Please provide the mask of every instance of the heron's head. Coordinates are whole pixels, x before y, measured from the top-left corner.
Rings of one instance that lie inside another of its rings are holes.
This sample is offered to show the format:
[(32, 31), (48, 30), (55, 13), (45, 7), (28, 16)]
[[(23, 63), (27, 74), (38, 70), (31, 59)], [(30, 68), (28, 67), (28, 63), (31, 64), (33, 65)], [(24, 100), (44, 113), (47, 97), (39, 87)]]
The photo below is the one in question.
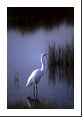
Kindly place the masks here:
[(42, 63), (42, 58), (45, 57), (46, 57), (47, 60), (47, 55), (49, 54), (45, 53), (42, 53), (41, 56), (41, 61)]
[(42, 57), (47, 56), (47, 53), (42, 53), (41, 55)]

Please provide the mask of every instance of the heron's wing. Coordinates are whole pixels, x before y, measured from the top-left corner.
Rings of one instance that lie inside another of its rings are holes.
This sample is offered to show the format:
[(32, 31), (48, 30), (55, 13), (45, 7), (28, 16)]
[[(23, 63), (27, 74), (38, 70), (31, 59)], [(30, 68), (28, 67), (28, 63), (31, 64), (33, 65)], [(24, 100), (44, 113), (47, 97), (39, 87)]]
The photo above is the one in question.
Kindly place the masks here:
[(33, 71), (27, 81), (28, 86), (30, 86), (34, 83), (38, 83), (40, 80), (42, 75), (42, 71), (39, 69), (37, 69)]
[(34, 74), (32, 75), (34, 75), (33, 79), (35, 83), (38, 83), (40, 80), (42, 76), (43, 75), (41, 70), (40, 69), (36, 69), (38, 70), (35, 70)]

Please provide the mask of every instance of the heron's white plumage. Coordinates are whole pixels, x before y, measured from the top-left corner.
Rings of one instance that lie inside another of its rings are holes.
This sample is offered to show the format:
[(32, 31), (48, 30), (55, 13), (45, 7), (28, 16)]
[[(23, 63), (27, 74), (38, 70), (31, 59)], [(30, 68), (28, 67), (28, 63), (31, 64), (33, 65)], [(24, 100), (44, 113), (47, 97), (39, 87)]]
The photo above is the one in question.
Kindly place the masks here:
[(42, 64), (41, 69), (37, 69), (32, 72), (27, 81), (27, 82), (26, 86), (29, 87), (33, 84), (36, 84), (36, 86), (39, 82), (44, 73), (44, 69), (43, 58), (46, 54), (42, 53), (41, 56), (41, 62)]
[(27, 81), (27, 82), (26, 86), (29, 87), (33, 84), (37, 84), (40, 80), (42, 75), (43, 75), (44, 72), (39, 69), (37, 69), (33, 71)]

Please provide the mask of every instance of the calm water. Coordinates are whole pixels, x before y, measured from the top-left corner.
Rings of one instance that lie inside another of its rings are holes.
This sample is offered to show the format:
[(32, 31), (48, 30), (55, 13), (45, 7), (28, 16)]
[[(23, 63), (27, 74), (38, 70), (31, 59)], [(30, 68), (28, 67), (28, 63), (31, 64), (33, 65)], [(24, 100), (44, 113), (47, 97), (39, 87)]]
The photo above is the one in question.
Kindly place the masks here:
[[(38, 29), (32, 32), (27, 33), (23, 34), (20, 32), (16, 30), (8, 30), (7, 39), (7, 51), (8, 55), (7, 60), (7, 68), (8, 66), (7, 75), (7, 100), (8, 108), (18, 103), (26, 104), (27, 103), (26, 98), (29, 97), (33, 99), (33, 87), (27, 88), (26, 86), (25, 88), (26, 82), (29, 76), (34, 69), (42, 67), (41, 66), (40, 57), (42, 52), (48, 51), (47, 50), (47, 44), (50, 43), (50, 45), (56, 44), (56, 47), (63, 45), (63, 46), (68, 42), (69, 44), (74, 33), (74, 30), (72, 26), (70, 25), (66, 25), (65, 23), (56, 28), (54, 26), (54, 28), (50, 30), (46, 30), (42, 28), (38, 28)], [(55, 105), (57, 105), (57, 108), (73, 108), (74, 106), (74, 90), (72, 81), (70, 79), (74, 79), (71, 77), (74, 77), (72, 71), (69, 69), (67, 72), (63, 69), (59, 69), (58, 67), (55, 71), (54, 69), (54, 75), (50, 76), (48, 73), (47, 68), (47, 61), (45, 57), (45, 72), (38, 85), (38, 97), (37, 97), (40, 102), (43, 103), (47, 104), (52, 105), (52, 108), (55, 108)], [(17, 76), (17, 80), (16, 78)], [(70, 80), (70, 84), (69, 81)]]

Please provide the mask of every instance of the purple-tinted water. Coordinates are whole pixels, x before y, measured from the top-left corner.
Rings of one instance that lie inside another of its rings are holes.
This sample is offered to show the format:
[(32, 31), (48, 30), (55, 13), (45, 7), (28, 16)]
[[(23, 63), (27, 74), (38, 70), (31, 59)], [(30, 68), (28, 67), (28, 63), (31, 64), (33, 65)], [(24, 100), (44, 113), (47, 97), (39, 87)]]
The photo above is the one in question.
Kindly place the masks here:
[[(26, 103), (26, 97), (31, 96), (29, 97), (33, 97), (33, 87), (29, 88), (25, 87), (26, 83), (27, 80), (29, 76), (34, 69), (42, 67), (41, 66), (40, 57), (42, 52), (45, 52), (47, 49), (47, 44), (50, 43), (50, 45), (56, 44), (56, 48), (58, 46), (65, 45), (66, 42), (70, 43), (71, 40), (73, 35), (74, 35), (74, 30), (73, 26), (69, 25), (67, 25), (64, 23), (57, 28), (54, 27), (54, 28), (50, 30), (46, 30), (42, 28), (39, 28), (33, 32), (23, 34), (20, 32), (16, 30), (8, 30), (7, 39), (7, 73), (7, 97), (7, 103), (8, 105), (12, 105), (16, 103), (17, 101), (21, 101), (24, 103)], [(70, 107), (68, 108), (73, 108), (74, 106), (74, 92), (73, 85), (71, 82), (69, 86), (67, 82), (64, 77), (62, 80), (58, 80), (59, 76), (58, 72), (56, 72), (56, 80), (54, 84), (53, 82), (55, 81), (50, 80), (49, 76), (48, 75), (46, 67), (45, 66), (45, 71), (44, 75), (38, 85), (38, 99), (41, 101), (48, 102), (51, 104), (57, 103), (57, 105), (61, 108)], [(16, 78), (15, 76), (17, 71), (19, 71), (17, 85), (16, 82)], [(47, 67), (47, 62), (45, 58), (46, 64)], [(61, 76), (63, 77), (63, 75)]]

